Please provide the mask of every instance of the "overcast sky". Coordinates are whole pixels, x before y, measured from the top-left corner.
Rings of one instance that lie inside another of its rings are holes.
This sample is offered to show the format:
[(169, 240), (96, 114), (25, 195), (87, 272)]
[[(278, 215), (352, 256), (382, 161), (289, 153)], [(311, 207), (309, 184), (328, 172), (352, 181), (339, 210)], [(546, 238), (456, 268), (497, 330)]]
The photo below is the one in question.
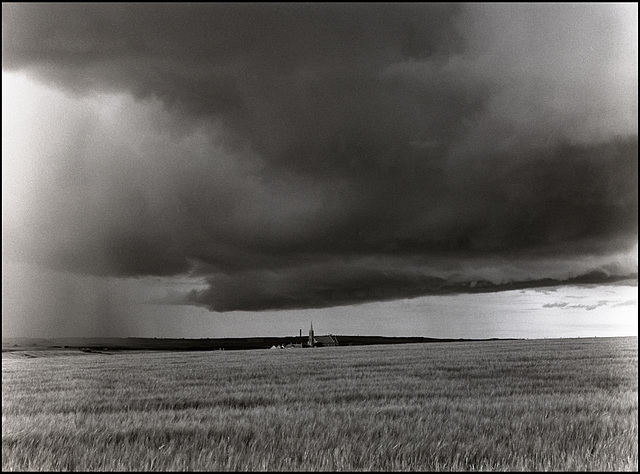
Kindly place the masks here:
[(35, 4), (2, 4), (2, 186), (3, 336), (84, 336), (221, 337), (295, 334), (312, 320), (318, 332), (451, 337), (545, 337), (637, 334), (638, 202), (638, 4)]

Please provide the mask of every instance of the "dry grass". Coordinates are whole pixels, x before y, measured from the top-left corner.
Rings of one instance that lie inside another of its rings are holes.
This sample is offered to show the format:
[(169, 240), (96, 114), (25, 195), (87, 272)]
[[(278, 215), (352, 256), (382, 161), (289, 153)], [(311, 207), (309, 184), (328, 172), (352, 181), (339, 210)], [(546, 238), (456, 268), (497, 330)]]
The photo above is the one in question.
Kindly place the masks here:
[(423, 344), (291, 350), (230, 351), (66, 356), (31, 359), (3, 358), (2, 420), (2, 470), (513, 470), (638, 470), (638, 338), (613, 338)]

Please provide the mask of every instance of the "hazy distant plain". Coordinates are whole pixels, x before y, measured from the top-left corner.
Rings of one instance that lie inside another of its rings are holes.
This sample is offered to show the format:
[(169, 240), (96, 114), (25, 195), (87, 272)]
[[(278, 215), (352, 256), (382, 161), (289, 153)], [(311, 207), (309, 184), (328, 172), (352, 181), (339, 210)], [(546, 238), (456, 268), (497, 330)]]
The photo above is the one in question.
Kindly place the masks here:
[(2, 470), (638, 470), (638, 337), (621, 338), (530, 340), (277, 350), (60, 355), (30, 358), (3, 353), (2, 426)]

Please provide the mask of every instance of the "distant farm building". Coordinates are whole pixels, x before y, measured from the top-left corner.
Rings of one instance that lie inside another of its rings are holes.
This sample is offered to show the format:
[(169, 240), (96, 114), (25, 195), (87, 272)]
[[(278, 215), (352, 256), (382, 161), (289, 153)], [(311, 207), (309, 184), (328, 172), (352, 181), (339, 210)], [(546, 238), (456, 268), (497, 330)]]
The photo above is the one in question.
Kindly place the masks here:
[(321, 336), (317, 336), (315, 339), (316, 346), (324, 347), (339, 346), (338, 341), (336, 337), (332, 335), (323, 335)]
[(311, 321), (308, 340), (306, 347), (323, 347), (336, 346), (338, 345), (338, 341), (336, 337), (332, 335), (315, 336), (313, 326)]
[(302, 335), (302, 330), (300, 330), (299, 338), (297, 338), (297, 343), (295, 340), (284, 345), (273, 345), (270, 349), (291, 348), (327, 347), (339, 346), (339, 343), (337, 337), (333, 335), (326, 335), (316, 336), (313, 327), (312, 322), (311, 324), (308, 337)]

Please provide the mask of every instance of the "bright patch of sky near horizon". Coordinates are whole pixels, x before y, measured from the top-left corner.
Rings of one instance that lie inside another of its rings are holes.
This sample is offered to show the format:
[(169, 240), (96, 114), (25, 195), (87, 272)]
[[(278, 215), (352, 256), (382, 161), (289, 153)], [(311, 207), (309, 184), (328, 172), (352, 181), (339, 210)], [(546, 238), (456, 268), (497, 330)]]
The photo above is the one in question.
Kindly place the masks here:
[[(182, 277), (155, 277), (121, 278), (75, 275), (9, 261), (3, 260), (2, 294), (3, 336), (55, 337), (78, 336), (151, 337), (237, 337), (294, 335), (301, 329), (306, 332), (311, 319), (318, 333), (469, 338), (509, 337), (526, 338), (559, 337), (624, 336), (638, 334), (638, 284), (620, 285), (575, 286), (494, 293), (420, 297), (410, 299), (319, 309), (217, 313), (195, 306), (156, 303), (175, 289), (206, 287), (204, 281)], [(64, 139), (64, 135), (90, 114), (108, 115), (107, 104), (116, 102), (97, 97), (76, 98), (38, 84), (21, 74), (2, 72), (2, 130), (2, 168), (3, 220), (19, 222), (21, 214), (29, 208), (33, 182), (28, 178), (39, 171), (34, 155)], [(637, 263), (637, 247), (628, 257)]]

